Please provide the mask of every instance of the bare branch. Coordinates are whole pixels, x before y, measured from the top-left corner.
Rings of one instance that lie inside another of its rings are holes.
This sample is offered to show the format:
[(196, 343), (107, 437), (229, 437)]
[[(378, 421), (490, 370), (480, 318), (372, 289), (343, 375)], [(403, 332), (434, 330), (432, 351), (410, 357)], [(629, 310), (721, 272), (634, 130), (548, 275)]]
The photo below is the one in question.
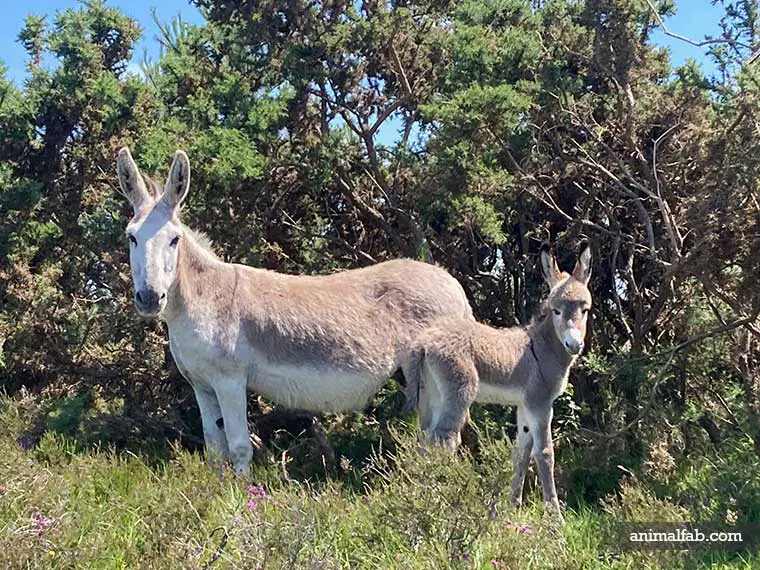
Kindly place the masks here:
[(381, 213), (364, 201), (359, 195), (355, 187), (345, 172), (341, 171), (338, 178), (345, 191), (344, 194), (351, 203), (361, 212), (369, 218), (387, 234), (396, 244), (400, 251), (405, 252), (408, 246), (401, 236), (400, 232), (395, 229), (384, 217)]
[(615, 187), (625, 195), (632, 199), (646, 232), (650, 256), (655, 258), (656, 254), (655, 239), (652, 223), (649, 214), (641, 202), (641, 198), (623, 183), (621, 179), (600, 163), (587, 152), (579, 143), (571, 139), (576, 146), (587, 158), (580, 161), (582, 163), (595, 169), (603, 174), (613, 182)]
[(391, 41), (389, 48), (390, 53), (397, 68), (394, 70), (399, 78), (403, 90), (406, 97), (410, 100), (411, 102), (414, 98), (411, 86), (397, 52), (392, 42)]
[(702, 47), (707, 45), (722, 44), (728, 44), (733, 46), (737, 46), (748, 49), (752, 49), (752, 47), (741, 42), (727, 38), (723, 38), (717, 39), (713, 38), (700, 41), (696, 41), (682, 35), (672, 32), (665, 24), (659, 13), (653, 4), (651, 0), (646, 0), (649, 7), (657, 22), (664, 34), (675, 39), (685, 42), (696, 47)]
[(662, 215), (666, 222), (666, 229), (668, 232), (675, 255), (680, 258), (683, 242), (683, 238), (678, 228), (668, 203), (662, 198), (661, 185), (657, 171), (657, 156), (659, 144), (681, 124), (677, 123), (668, 129), (655, 140), (653, 144), (653, 156), (652, 160), (653, 164), (652, 171), (656, 184), (656, 199)]
[(620, 236), (619, 234), (615, 236), (613, 243), (610, 265), (611, 289), (614, 300), (618, 310), (618, 314), (621, 321), (628, 339), (633, 339), (633, 334), (625, 315), (620, 297), (617, 290), (617, 282), (618, 278), (617, 273), (617, 259), (619, 251), (620, 241)]
[(753, 315), (740, 318), (702, 332), (668, 349), (653, 354), (631, 359), (634, 360), (655, 360), (664, 356), (674, 354), (684, 349), (709, 338), (734, 330), (741, 327), (744, 327), (757, 321), (759, 311)]
[(378, 129), (386, 119), (401, 107), (401, 101), (396, 101), (385, 108), (382, 113), (379, 114), (378, 117), (374, 123), (365, 133), (369, 136), (373, 136)]
[[(744, 312), (741, 308), (739, 302), (729, 294), (723, 291), (712, 283), (704, 279), (701, 279), (702, 284), (709, 293), (717, 297), (732, 309), (735, 315), (739, 315), (741, 319), (747, 315)], [(745, 325), (745, 328), (756, 337), (760, 339), (760, 329), (755, 324), (750, 322)]]

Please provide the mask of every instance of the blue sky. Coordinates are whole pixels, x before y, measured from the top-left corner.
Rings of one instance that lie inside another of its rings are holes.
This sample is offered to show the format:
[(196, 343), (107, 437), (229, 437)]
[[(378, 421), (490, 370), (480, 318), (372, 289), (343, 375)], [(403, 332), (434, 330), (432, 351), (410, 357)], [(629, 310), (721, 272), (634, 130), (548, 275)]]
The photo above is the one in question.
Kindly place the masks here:
[[(28, 12), (37, 15), (48, 14), (50, 22), (55, 11), (79, 5), (76, 0), (34, 0), (30, 2), (11, 0), (3, 5), (3, 14), (0, 20), (0, 59), (8, 68), (8, 75), (20, 87), (25, 75), (24, 63), (26, 56), (24, 48), (15, 40)], [(109, 4), (117, 6), (120, 10), (136, 19), (143, 27), (143, 37), (135, 52), (135, 60), (141, 59), (145, 50), (154, 57), (158, 52), (158, 44), (154, 38), (158, 32), (151, 16), (151, 9), (155, 6), (159, 19), (165, 22), (178, 13), (188, 22), (201, 23), (202, 18), (197, 8), (185, 0), (109, 0)], [(718, 35), (718, 22), (722, 13), (720, 6), (713, 6), (710, 0), (677, 0), (678, 11), (676, 15), (668, 19), (666, 23), (672, 31), (699, 41), (707, 34)], [(670, 46), (673, 62), (678, 64), (691, 57), (704, 62), (704, 48), (698, 48), (681, 41), (671, 39), (658, 30), (654, 38), (656, 42)], [(712, 68), (706, 65), (705, 71), (710, 72)]]
[[(25, 67), (26, 53), (22, 45), (15, 40), (23, 26), (27, 14), (48, 15), (48, 23), (52, 24), (55, 12), (63, 9), (80, 7), (81, 3), (74, 0), (33, 0), (29, 2), (10, 0), (3, 5), (0, 20), (0, 60), (8, 68), (7, 75), (18, 87), (22, 85), (26, 72)], [(154, 7), (160, 21), (167, 22), (179, 12), (185, 21), (193, 23), (200, 23), (204, 20), (196, 7), (190, 4), (189, 0), (107, 0), (107, 4), (116, 7), (139, 22), (143, 29), (143, 35), (134, 52), (133, 61), (141, 60), (145, 51), (154, 56), (159, 52), (159, 45), (155, 38), (158, 33), (158, 29), (153, 20), (151, 11)]]

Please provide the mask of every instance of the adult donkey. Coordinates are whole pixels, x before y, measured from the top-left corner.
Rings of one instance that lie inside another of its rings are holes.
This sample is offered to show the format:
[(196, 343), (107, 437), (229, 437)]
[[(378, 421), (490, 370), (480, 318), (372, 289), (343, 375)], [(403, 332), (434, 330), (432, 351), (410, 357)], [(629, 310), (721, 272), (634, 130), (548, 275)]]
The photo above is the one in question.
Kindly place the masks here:
[(325, 276), (297, 276), (223, 262), (212, 252), (208, 239), (184, 226), (179, 219), (179, 208), (189, 191), (190, 167), (186, 153), (177, 150), (164, 188), (141, 175), (127, 147), (118, 153), (117, 166), (120, 188), (132, 205), (134, 214), (127, 227), (136, 312), (145, 317), (161, 317), (168, 326), (170, 349), (181, 374), (192, 384), (201, 413), (207, 452), (212, 462), (229, 457), (238, 475), (247, 473), (252, 456), (246, 413), (246, 389), (255, 391), (281, 405), (310, 411), (333, 412), (362, 408), (396, 370), (406, 370), (412, 338), (433, 319), (447, 314), (472, 321), (472, 312), (461, 285), (445, 271), (430, 264), (401, 259)]
[(583, 347), (591, 296), (587, 286), (591, 272), (591, 254), (587, 245), (583, 243), (572, 275), (560, 272), (548, 245), (542, 246), (540, 257), (543, 276), (550, 287), (549, 296), (530, 325), (499, 330), (476, 322), (455, 317), (444, 317), (422, 332), (416, 341), (407, 375), (410, 404), (418, 403), (421, 426), (430, 440), (440, 441), (453, 450), (459, 444), (461, 431), (472, 401), (517, 406), (518, 433), (513, 452), (512, 502), (521, 505), (525, 475), (531, 454), (536, 461), (544, 499), (549, 506), (559, 511), (553, 472), (554, 456), (551, 427), (553, 401), (566, 389), (570, 368)]

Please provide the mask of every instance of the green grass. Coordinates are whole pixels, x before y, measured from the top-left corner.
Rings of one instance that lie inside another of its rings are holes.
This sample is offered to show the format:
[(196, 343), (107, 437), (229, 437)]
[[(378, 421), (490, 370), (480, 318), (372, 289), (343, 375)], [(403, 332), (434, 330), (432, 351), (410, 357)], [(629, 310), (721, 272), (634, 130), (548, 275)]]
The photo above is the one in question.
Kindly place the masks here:
[[(16, 441), (27, 421), (19, 403), (6, 399), (0, 401), (0, 478), (0, 568), (51, 568), (114, 569), (118, 568), (373, 569), (534, 569), (759, 568), (759, 556), (707, 552), (695, 557), (676, 552), (621, 552), (609, 532), (619, 520), (689, 520), (689, 511), (654, 495), (637, 482), (629, 483), (598, 505), (566, 509), (563, 526), (544, 518), (537, 490), (530, 493), (522, 510), (509, 506), (510, 448), (506, 439), (487, 439), (478, 462), (463, 454), (453, 458), (437, 452), (418, 454), (412, 431), (397, 422), (391, 440), (362, 458), (355, 457), (330, 474), (290, 458), (287, 448), (256, 464), (248, 481), (236, 480), (228, 470), (221, 475), (207, 466), (202, 456), (174, 447), (165, 462), (151, 456), (81, 447), (69, 436), (48, 431), (34, 450), (24, 451)], [(268, 494), (249, 505), (248, 486), (261, 483)], [(531, 525), (528, 532), (516, 533), (513, 523)]]

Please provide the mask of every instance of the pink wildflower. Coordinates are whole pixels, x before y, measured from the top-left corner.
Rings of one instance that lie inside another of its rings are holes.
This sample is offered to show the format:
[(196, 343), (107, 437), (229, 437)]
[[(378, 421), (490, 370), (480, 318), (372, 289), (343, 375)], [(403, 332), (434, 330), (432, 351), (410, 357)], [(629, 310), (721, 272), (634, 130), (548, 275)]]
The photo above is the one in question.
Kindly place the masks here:
[(505, 521), (504, 526), (509, 529), (513, 529), (517, 534), (532, 534), (532, 527), (530, 523), (516, 523), (509, 519)]
[(525, 524), (520, 524), (516, 525), (515, 530), (518, 534), (529, 534), (532, 532), (532, 528), (530, 524), (528, 523), (523, 523)]
[(249, 498), (246, 504), (247, 508), (252, 511), (256, 509), (258, 502), (267, 500), (267, 494), (262, 484), (258, 484), (248, 487), (247, 492)]
[(55, 520), (50, 518), (45, 517), (39, 510), (35, 510), (34, 514), (32, 518), (32, 526), (38, 536), (42, 535), (44, 532), (46, 530), (55, 523)]

